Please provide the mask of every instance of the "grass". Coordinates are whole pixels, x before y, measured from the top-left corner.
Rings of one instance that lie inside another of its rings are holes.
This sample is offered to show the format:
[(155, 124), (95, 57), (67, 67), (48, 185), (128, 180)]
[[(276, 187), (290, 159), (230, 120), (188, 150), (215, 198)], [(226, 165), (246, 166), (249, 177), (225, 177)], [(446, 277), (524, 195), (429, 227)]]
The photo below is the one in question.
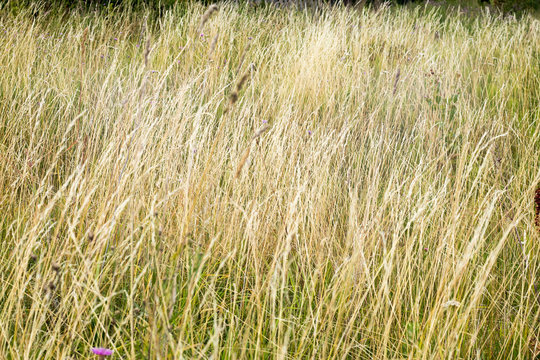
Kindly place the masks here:
[(301, 10), (271, 7), (245, 7), (225, 3), (201, 25), (206, 8), (195, 4), (174, 8), (158, 20), (149, 13), (74, 12), (63, 14), (0, 11), (0, 359), (91, 359), (90, 347), (104, 346), (116, 351), (111, 358), (140, 359), (197, 358), (532, 359), (540, 337), (540, 303), (535, 289), (540, 271), (540, 234), (535, 227), (534, 194), (540, 180), (540, 21), (532, 17), (510, 18), (487, 12), (476, 16), (431, 7)]

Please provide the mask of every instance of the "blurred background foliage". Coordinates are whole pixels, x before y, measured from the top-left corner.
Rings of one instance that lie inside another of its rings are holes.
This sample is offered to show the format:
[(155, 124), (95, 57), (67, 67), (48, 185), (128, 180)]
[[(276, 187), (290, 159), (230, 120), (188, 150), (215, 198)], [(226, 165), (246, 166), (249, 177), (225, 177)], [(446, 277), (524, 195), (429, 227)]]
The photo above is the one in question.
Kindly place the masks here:
[[(525, 11), (533, 11), (540, 10), (540, 0), (227, 0), (229, 1), (262, 6), (269, 4), (302, 4), (316, 5), (318, 4), (369, 5), (376, 7), (386, 2), (391, 5), (406, 5), (410, 4), (422, 5), (428, 3), (439, 6), (461, 6), (467, 8), (490, 7), (491, 9), (505, 13), (521, 13)], [(187, 5), (191, 3), (200, 3), (204, 5), (208, 5), (215, 2), (219, 3), (222, 0), (107, 0), (50, 0), (43, 3), (40, 1), (38, 6), (34, 0), (7, 0), (0, 8), (5, 7), (14, 11), (36, 7), (36, 11), (63, 11), (77, 7), (81, 9), (93, 10), (98, 9), (107, 9), (112, 10), (121, 8), (123, 9), (128, 8), (134, 11), (143, 9), (152, 10), (157, 10), (158, 13), (176, 5), (177, 6)]]

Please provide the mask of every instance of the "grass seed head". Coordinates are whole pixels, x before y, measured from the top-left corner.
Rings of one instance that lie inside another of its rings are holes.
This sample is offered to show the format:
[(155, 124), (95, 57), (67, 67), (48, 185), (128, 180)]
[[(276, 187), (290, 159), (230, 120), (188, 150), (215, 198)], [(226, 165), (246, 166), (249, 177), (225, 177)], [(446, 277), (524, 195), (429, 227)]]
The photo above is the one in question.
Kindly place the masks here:
[(535, 223), (539, 232), (540, 232), (540, 185), (536, 190), (534, 201), (535, 205)]
[(239, 177), (244, 166), (249, 156), (251, 148), (251, 142), (250, 144), (244, 152), (240, 160), (235, 173), (235, 179)]
[(201, 21), (199, 28), (197, 33), (200, 34), (206, 23), (212, 15), (212, 14), (218, 10), (218, 6), (216, 4), (212, 4), (203, 15)]

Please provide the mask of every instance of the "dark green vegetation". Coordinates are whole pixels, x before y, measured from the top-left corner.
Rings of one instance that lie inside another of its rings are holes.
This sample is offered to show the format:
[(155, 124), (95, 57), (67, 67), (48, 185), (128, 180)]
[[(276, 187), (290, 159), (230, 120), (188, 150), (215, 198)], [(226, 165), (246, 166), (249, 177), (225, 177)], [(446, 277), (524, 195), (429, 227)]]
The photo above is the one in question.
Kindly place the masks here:
[[(150, 9), (160, 12), (175, 6), (182, 5), (189, 6), (194, 3), (198, 3), (204, 5), (208, 5), (215, 2), (220, 4), (221, 0), (105, 0), (51, 0), (46, 2), (45, 11), (65, 11), (66, 9), (81, 8), (91, 9), (102, 8), (112, 9), (116, 8), (129, 9), (133, 10)], [(491, 6), (495, 9), (505, 12), (513, 12), (520, 13), (524, 11), (540, 9), (540, 1), (536, 0), (439, 0), (430, 2), (439, 5), (448, 5), (453, 6), (476, 7)], [(371, 5), (377, 7), (386, 2), (392, 5), (401, 5), (410, 4), (421, 5), (428, 2), (428, 0), (236, 0), (231, 0), (240, 4), (245, 3), (259, 4), (268, 3), (290, 3), (302, 5), (332, 4), (353, 5)], [(25, 8), (34, 7), (35, 1), (31, 0), (9, 0), (3, 5), (15, 10), (20, 10)]]

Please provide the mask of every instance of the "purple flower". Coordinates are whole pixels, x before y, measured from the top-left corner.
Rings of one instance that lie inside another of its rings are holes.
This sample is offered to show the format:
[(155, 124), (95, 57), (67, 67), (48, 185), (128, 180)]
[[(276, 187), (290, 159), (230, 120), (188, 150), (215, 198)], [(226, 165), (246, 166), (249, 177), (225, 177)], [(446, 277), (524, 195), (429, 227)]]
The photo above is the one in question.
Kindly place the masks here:
[(92, 352), (100, 357), (100, 359), (105, 359), (105, 355), (106, 356), (112, 355), (113, 351), (109, 349), (105, 348), (92, 348), (91, 350)]
[(312, 135), (312, 131), (310, 130), (308, 130), (308, 134), (311, 136)]
[(261, 121), (265, 124), (269, 121), (266, 120)]
[(248, 36), (248, 40), (252, 40), (252, 39), (251, 35), (249, 38)]

